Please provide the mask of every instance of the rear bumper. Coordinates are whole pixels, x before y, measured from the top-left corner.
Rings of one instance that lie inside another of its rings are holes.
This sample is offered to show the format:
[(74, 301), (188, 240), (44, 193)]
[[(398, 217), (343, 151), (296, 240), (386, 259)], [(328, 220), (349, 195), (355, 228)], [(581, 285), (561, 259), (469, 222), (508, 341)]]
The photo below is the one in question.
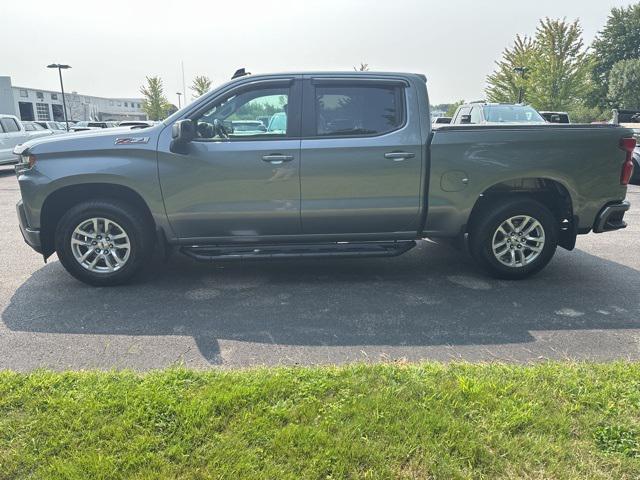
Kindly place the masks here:
[(38, 253), (42, 253), (42, 249), (40, 231), (38, 230), (29, 228), (26, 217), (22, 200), (17, 203), (16, 207), (19, 223), (21, 233), (26, 243)]
[(630, 207), (630, 203), (627, 201), (623, 201), (607, 205), (602, 209), (596, 218), (593, 229), (594, 233), (599, 233), (617, 230), (624, 228), (627, 226), (623, 219), (625, 213)]

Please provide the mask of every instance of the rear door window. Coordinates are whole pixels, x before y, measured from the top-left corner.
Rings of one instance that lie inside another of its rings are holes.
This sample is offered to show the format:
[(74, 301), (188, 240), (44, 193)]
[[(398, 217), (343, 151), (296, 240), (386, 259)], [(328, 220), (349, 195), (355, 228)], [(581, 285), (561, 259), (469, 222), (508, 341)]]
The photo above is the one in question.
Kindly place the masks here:
[(319, 85), (315, 87), (315, 136), (357, 136), (378, 135), (390, 132), (401, 127), (404, 122), (404, 89), (399, 86), (383, 84), (375, 85), (329, 85), (325, 86)]

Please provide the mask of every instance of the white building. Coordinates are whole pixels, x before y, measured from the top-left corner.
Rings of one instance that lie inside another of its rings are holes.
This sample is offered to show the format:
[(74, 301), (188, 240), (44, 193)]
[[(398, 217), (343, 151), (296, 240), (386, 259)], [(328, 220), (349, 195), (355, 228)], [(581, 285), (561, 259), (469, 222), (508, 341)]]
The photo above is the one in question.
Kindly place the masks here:
[[(16, 115), (22, 120), (47, 120), (64, 121), (62, 95), (59, 91), (54, 91), (13, 86), (10, 77), (0, 76), (0, 113)], [(109, 98), (81, 95), (76, 92), (71, 93), (65, 93), (68, 119), (76, 121), (87, 120), (146, 120), (147, 116), (142, 109), (142, 98)]]

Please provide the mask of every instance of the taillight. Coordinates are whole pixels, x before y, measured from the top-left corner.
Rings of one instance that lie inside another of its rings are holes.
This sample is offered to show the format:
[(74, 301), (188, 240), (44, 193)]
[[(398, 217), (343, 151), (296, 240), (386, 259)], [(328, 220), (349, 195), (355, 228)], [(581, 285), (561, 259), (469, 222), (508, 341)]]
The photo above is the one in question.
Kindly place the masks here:
[(620, 141), (620, 148), (626, 152), (626, 157), (621, 169), (620, 182), (621, 185), (628, 185), (632, 175), (633, 171), (633, 162), (632, 157), (636, 144), (636, 139), (632, 137), (627, 138), (622, 138)]

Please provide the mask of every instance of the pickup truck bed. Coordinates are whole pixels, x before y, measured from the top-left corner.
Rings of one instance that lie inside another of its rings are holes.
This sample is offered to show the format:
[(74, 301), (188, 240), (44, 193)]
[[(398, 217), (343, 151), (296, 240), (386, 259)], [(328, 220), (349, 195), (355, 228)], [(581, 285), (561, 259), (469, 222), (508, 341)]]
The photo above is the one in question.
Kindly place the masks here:
[[(425, 77), (417, 74), (357, 72), (319, 72), (247, 76), (235, 79), (180, 110), (159, 125), (139, 130), (114, 129), (73, 137), (28, 142), (14, 151), (23, 159), (16, 169), (23, 197), (17, 209), (25, 241), (46, 257), (55, 251), (63, 264), (75, 277), (92, 284), (107, 285), (125, 282), (141, 269), (154, 247), (176, 248), (195, 259), (215, 261), (254, 258), (376, 256), (401, 254), (423, 237), (446, 238), (466, 247), (476, 261), (492, 274), (504, 278), (523, 278), (545, 267), (558, 245), (572, 250), (577, 234), (624, 228), (626, 185), (631, 174), (632, 131), (612, 125), (460, 126), (431, 130)], [(234, 132), (232, 127), (248, 120), (256, 123), (272, 114), (281, 127)]]
[(540, 188), (538, 179), (543, 179), (549, 185), (555, 185), (571, 203), (572, 221), (578, 233), (587, 233), (594, 228), (594, 219), (606, 203), (621, 203), (625, 199), (627, 187), (620, 184), (620, 168), (624, 160), (624, 153), (617, 148), (625, 130), (613, 125), (551, 124), (538, 126), (471, 126), (441, 127), (432, 135), (429, 190), (429, 212), (424, 235), (455, 235), (468, 218), (480, 195), (488, 191), (534, 191)]

